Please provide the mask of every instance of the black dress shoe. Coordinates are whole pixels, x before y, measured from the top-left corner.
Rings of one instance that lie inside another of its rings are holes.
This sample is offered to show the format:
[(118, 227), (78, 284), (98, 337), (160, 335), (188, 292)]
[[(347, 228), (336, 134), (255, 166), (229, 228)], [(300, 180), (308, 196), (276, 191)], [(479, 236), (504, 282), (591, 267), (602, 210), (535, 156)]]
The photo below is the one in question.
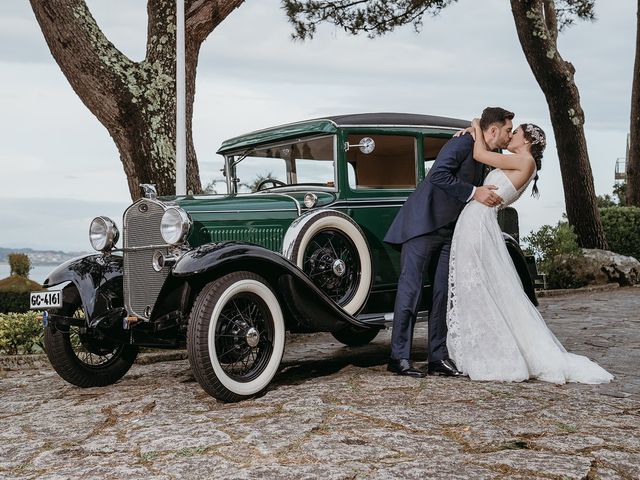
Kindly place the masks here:
[(414, 367), (411, 361), (407, 359), (390, 359), (387, 368), (387, 370), (394, 373), (398, 375), (408, 376), (417, 378), (421, 378), (425, 376), (424, 372)]
[(458, 371), (458, 370), (453, 361), (449, 359), (445, 359), (440, 361), (429, 362), (427, 371), (429, 375), (457, 376), (463, 376), (462, 372)]

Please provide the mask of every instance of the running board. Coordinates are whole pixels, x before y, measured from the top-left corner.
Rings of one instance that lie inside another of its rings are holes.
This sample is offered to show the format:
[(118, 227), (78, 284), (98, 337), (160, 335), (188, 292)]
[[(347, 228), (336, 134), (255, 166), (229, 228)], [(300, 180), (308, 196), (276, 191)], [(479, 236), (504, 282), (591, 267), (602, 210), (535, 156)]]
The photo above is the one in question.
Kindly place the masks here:
[[(393, 325), (393, 319), (394, 315), (393, 312), (388, 312), (386, 313), (375, 313), (363, 314), (356, 316), (357, 320), (368, 325), (374, 326), (385, 327), (389, 327)], [(419, 311), (417, 317), (417, 322), (426, 322), (428, 319), (428, 311)]]

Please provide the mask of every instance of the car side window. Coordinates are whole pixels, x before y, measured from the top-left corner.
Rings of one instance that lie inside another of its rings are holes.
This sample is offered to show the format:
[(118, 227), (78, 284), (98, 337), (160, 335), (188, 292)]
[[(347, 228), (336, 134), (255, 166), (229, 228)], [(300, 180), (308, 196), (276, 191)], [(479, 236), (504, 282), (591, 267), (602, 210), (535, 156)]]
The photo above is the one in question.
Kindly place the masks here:
[(439, 152), (445, 144), (449, 139), (448, 137), (441, 137), (429, 136), (425, 135), (423, 139), (423, 154), (425, 177), (429, 171), (432, 167)]
[(348, 166), (348, 182), (351, 188), (356, 190), (376, 188), (381, 189), (397, 189), (416, 188), (416, 140), (414, 136), (350, 134), (348, 138), (349, 145), (358, 145), (364, 137), (372, 138), (375, 143), (374, 151), (366, 155), (356, 146), (349, 149), (346, 154)]

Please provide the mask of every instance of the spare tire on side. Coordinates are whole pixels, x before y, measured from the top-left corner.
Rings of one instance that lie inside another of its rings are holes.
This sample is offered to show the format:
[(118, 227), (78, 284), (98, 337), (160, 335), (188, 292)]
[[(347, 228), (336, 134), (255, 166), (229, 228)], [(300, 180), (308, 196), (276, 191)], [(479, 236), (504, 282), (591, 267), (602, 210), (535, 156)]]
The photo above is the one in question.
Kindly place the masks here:
[(317, 287), (323, 291), (348, 313), (354, 316), (363, 308), (368, 298), (373, 279), (371, 253), (364, 234), (360, 228), (349, 216), (334, 210), (317, 210), (300, 217), (288, 230), (283, 243), (283, 255), (305, 272)]

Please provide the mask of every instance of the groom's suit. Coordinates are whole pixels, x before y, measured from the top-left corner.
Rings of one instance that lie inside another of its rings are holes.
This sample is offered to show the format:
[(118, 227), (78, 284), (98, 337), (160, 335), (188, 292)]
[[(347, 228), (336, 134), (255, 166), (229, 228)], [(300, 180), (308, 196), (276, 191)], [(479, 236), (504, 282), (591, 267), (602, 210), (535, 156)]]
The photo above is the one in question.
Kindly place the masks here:
[(447, 328), (446, 323), (449, 255), (454, 227), (460, 213), (473, 192), (473, 187), (481, 184), (483, 177), (483, 165), (473, 160), (473, 138), (468, 134), (449, 140), (440, 151), (433, 166), (425, 178), (402, 206), (384, 238), (385, 242), (401, 247), (401, 269), (394, 311), (391, 359), (409, 359), (415, 322), (426, 273), (432, 279), (433, 299), (429, 317), (429, 342), (428, 347), (429, 363), (449, 358), (446, 343)]

